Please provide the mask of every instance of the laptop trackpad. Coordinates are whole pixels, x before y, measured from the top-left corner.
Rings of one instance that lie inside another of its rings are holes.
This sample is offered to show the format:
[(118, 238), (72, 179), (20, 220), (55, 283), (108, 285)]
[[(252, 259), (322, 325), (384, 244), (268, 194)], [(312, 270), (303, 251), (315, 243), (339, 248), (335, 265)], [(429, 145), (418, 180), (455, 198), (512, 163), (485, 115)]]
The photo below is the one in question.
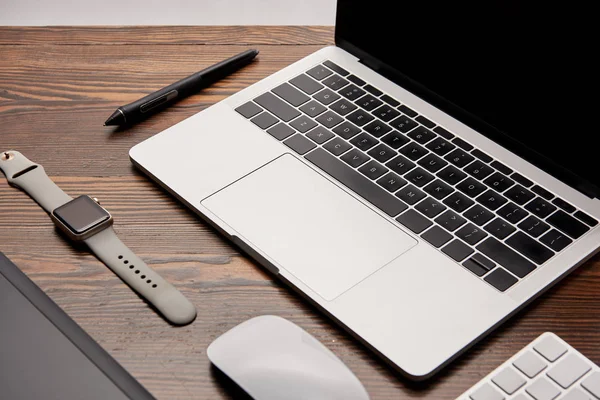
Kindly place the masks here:
[(236, 231), (246, 241), (260, 249), (286, 271), (294, 276), (326, 300), (332, 300), (415, 245), (417, 241), (290, 154), (285, 154), (204, 200), (202, 204)]

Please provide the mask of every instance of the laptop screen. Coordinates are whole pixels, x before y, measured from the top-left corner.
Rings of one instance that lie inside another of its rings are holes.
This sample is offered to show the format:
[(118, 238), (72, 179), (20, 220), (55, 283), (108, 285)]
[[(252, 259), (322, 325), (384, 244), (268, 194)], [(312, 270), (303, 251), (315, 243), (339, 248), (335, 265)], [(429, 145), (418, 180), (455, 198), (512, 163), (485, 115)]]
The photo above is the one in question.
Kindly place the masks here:
[(574, 187), (591, 196), (600, 195), (600, 172), (596, 162), (597, 152), (594, 137), (598, 129), (591, 117), (598, 113), (590, 106), (597, 103), (597, 63), (592, 61), (597, 50), (595, 24), (586, 20), (593, 18), (592, 4), (487, 0), (456, 2), (357, 0), (339, 0), (337, 8), (336, 44), (376, 66), (382, 74)]

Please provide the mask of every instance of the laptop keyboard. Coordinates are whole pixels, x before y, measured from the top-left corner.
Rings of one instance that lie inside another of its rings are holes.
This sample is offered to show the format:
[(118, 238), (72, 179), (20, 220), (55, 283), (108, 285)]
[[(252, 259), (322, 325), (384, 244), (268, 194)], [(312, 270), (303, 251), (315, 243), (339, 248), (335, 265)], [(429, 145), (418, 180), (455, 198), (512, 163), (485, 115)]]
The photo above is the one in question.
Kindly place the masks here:
[(578, 239), (598, 223), (595, 219), (481, 151), (416, 111), (328, 60), (236, 108), (237, 112), (354, 192), (500, 291), (504, 292)]

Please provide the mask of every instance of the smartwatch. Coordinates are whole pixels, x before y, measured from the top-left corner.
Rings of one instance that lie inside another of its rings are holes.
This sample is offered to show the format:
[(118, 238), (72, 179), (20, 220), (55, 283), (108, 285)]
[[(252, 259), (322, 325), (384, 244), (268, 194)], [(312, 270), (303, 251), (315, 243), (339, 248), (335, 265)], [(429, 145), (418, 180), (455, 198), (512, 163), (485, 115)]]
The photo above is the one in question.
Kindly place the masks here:
[(0, 154), (0, 168), (6, 176), (9, 183), (23, 190), (45, 210), (59, 229), (63, 231), (70, 240), (84, 242), (95, 255), (136, 292), (158, 310), (166, 320), (176, 325), (186, 325), (196, 318), (196, 310), (193, 304), (178, 290), (165, 280), (138, 257), (118, 238), (112, 227), (113, 221), (111, 214), (102, 207), (96, 199), (85, 195), (73, 199), (58, 187), (47, 175), (41, 165), (33, 163), (20, 153), (12, 150)]

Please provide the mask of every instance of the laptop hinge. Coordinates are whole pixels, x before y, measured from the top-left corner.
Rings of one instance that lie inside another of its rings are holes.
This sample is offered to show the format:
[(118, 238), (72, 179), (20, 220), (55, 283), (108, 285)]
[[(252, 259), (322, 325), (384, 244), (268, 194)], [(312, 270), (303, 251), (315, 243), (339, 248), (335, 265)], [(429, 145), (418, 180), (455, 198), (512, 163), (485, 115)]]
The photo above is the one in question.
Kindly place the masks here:
[(365, 59), (360, 59), (359, 62), (360, 63), (377, 72), (381, 69), (381, 64), (373, 60), (364, 58)]

